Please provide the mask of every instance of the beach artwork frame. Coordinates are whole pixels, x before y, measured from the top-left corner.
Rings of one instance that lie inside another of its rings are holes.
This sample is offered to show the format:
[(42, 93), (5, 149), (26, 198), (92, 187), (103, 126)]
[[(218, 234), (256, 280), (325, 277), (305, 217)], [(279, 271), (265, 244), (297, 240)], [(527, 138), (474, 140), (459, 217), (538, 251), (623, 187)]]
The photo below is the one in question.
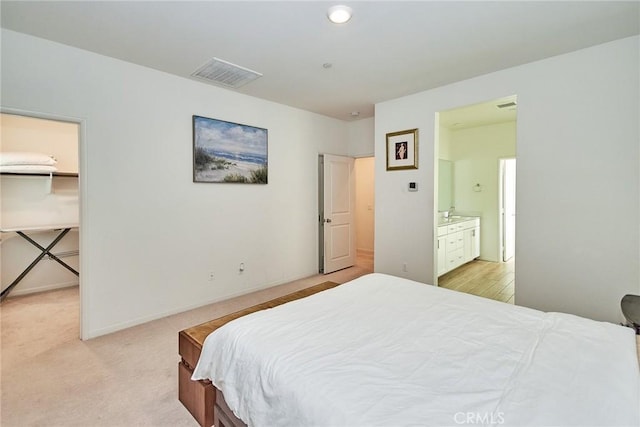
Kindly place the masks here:
[(193, 182), (200, 183), (227, 183), (268, 184), (268, 129), (194, 115), (193, 116)]
[(386, 170), (418, 169), (418, 128), (389, 133), (386, 134), (386, 161)]

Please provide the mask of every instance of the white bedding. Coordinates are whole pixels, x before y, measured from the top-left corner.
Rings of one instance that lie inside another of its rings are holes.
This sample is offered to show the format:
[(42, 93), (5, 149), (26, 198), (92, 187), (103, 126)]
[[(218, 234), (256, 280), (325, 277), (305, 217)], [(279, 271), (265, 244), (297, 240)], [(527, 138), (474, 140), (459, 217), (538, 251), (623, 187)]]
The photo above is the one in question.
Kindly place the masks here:
[(564, 426), (640, 426), (640, 376), (633, 332), (630, 328), (559, 313), (547, 313), (497, 302), (382, 274), (371, 274), (324, 292), (237, 319), (218, 329), (206, 339), (193, 379), (209, 379), (222, 391), (229, 406), (237, 416), (251, 426), (398, 426), (493, 425)]
[(21, 165), (0, 165), (0, 172), (13, 173), (27, 174), (32, 173), (52, 173), (57, 171), (57, 168), (55, 166), (45, 165), (28, 165), (25, 164)]
[(56, 164), (57, 162), (53, 156), (41, 153), (29, 152), (0, 152), (0, 166), (21, 165), (35, 165), (52, 166)]

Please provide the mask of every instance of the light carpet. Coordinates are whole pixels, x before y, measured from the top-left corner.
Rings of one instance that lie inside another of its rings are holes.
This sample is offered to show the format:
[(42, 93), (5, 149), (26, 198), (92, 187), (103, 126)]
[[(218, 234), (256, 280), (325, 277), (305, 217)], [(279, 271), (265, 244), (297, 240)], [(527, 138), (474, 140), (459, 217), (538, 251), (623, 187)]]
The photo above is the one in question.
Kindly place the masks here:
[[(4, 427), (43, 426), (198, 426), (196, 422), (177, 399), (177, 334), (181, 330), (233, 312), (241, 308), (260, 303), (329, 280), (342, 283), (372, 271), (372, 263), (350, 268), (327, 275), (318, 275), (157, 320), (108, 335), (86, 341), (79, 341), (78, 287), (6, 299), (0, 307), (1, 333), (1, 377), (0, 424)], [(145, 360), (144, 366), (140, 366), (139, 360)]]

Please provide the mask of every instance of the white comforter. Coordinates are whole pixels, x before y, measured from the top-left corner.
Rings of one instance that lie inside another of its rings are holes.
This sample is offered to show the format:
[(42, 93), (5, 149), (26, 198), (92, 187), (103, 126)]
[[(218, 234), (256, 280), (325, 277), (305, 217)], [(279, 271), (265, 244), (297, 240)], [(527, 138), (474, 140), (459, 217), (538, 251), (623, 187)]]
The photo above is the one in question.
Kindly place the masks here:
[(564, 426), (640, 426), (639, 371), (632, 329), (564, 314), (547, 313), (497, 302), (382, 274), (372, 274), (312, 296), (237, 319), (218, 329), (206, 339), (193, 379), (209, 379), (221, 390), (234, 413), (251, 426), (400, 426), (493, 425)]

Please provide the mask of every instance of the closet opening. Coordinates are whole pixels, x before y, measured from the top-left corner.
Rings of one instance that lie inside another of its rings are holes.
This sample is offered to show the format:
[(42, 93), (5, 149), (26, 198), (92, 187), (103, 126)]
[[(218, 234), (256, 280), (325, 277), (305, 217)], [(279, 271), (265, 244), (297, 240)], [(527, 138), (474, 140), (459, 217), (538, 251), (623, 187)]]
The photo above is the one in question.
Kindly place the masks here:
[(0, 150), (1, 195), (0, 206), (0, 239), (2, 320), (4, 325), (33, 332), (40, 336), (46, 333), (47, 339), (38, 344), (13, 342), (3, 334), (3, 345), (30, 345), (45, 346), (82, 337), (81, 328), (81, 275), (80, 170), (81, 121), (49, 115), (4, 109), (0, 113), (2, 146)]

